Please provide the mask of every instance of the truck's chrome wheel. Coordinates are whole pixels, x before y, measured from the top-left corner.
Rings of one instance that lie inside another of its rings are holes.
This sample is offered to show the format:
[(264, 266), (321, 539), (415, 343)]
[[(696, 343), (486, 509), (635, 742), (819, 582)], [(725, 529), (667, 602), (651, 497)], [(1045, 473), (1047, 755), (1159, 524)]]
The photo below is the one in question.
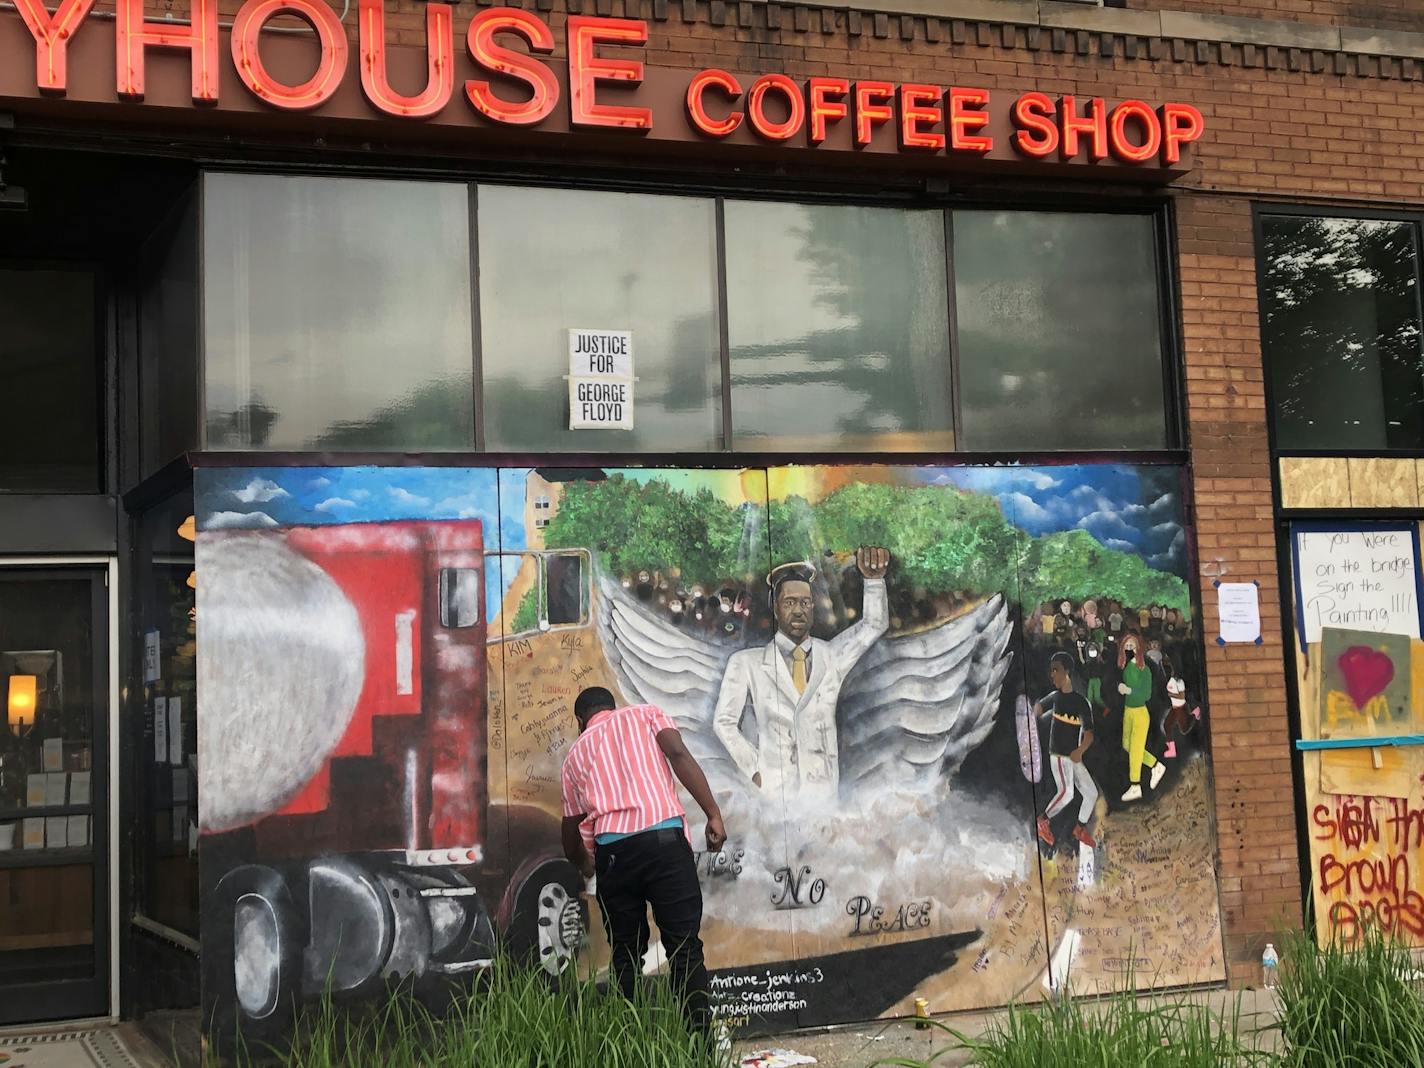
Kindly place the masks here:
[(277, 1006), (281, 977), (281, 935), (276, 912), (272, 904), (260, 895), (249, 893), (239, 899), (234, 910), (234, 982), (237, 999), (244, 1012), (253, 1019), (262, 1019), (270, 1015)]
[(577, 899), (570, 896), (560, 883), (552, 882), (543, 886), (539, 894), (537, 915), (540, 965), (551, 975), (558, 975), (566, 969), (580, 946), (584, 931), (581, 908)]

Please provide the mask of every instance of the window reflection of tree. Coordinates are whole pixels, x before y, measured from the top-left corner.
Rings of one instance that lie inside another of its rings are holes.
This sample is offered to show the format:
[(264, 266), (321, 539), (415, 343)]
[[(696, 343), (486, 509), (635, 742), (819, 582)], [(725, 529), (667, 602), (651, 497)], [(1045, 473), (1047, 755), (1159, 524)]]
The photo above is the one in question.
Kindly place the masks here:
[(1158, 282), (1152, 218), (1145, 216), (1055, 212), (955, 211), (954, 244), (965, 448), (1160, 448), (1166, 444)]
[(1278, 445), (1285, 447), (1417, 447), (1424, 442), (1424, 380), (1417, 287), (1417, 256), (1411, 223), (1318, 217), (1267, 217), (1263, 226), (1262, 340), (1273, 381)]
[(549, 381), (538, 375), (503, 375), (486, 377), (484, 388), (484, 414), (487, 440), (492, 448), (548, 449), (559, 445), (592, 451), (659, 450), (692, 452), (714, 447), (720, 438), (720, 371), (715, 349), (709, 350), (709, 341), (715, 343), (717, 330), (712, 314), (675, 317), (665, 329), (670, 342), (666, 351), (656, 350), (647, 340), (663, 331), (633, 322), (635, 365), (635, 430), (568, 430), (566, 388), (562, 380)]
[[(735, 427), (744, 444), (822, 448), (952, 447), (943, 219), (939, 212), (873, 208), (735, 203), (728, 206), (728, 279)], [(801, 307), (776, 306), (776, 300), (803, 288), (810, 303)], [(774, 276), (788, 256), (800, 265), (801, 278)]]

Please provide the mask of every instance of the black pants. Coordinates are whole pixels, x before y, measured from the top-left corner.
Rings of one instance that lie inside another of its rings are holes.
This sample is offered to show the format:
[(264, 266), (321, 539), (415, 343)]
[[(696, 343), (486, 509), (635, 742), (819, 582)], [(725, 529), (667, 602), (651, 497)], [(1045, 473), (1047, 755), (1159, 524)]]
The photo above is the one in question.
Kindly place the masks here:
[(700, 934), (702, 901), (693, 852), (681, 828), (646, 831), (596, 848), (597, 895), (612, 949), (612, 969), (623, 995), (631, 997), (649, 944), (648, 905), (652, 909), (668, 958), (671, 983), (693, 1028), (704, 1032), (710, 1027), (708, 980)]

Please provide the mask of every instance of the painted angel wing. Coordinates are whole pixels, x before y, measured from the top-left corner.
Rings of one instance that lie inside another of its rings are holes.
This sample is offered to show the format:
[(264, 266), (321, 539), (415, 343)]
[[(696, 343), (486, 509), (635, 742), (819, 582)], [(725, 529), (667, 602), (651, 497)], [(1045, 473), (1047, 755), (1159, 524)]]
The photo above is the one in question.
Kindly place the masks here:
[(1004, 597), (997, 595), (963, 616), (927, 632), (879, 640), (847, 678), (839, 703), (841, 782), (854, 792), (881, 783), (899, 790), (927, 788), (952, 776), (967, 755), (989, 735), (999, 706), (1000, 693), (1011, 663), (1012, 624)]
[(712, 719), (724, 670), (732, 650), (687, 634), (657, 617), (606, 575), (598, 576), (599, 601), (596, 621), (606, 660), (612, 668), (625, 701), (658, 705), (675, 721), (689, 749), (710, 777), (715, 769), (731, 779), (738, 772), (727, 751), (713, 733)]

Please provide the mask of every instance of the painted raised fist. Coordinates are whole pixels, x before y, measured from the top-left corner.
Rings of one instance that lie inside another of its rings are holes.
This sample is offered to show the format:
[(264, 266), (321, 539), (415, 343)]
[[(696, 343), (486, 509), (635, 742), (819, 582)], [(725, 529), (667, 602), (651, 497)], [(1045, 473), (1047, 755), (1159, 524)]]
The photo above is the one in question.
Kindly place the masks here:
[(856, 560), (857, 566), (862, 576), (867, 579), (883, 579), (886, 573), (890, 562), (889, 550), (882, 547), (861, 546), (856, 552)]

